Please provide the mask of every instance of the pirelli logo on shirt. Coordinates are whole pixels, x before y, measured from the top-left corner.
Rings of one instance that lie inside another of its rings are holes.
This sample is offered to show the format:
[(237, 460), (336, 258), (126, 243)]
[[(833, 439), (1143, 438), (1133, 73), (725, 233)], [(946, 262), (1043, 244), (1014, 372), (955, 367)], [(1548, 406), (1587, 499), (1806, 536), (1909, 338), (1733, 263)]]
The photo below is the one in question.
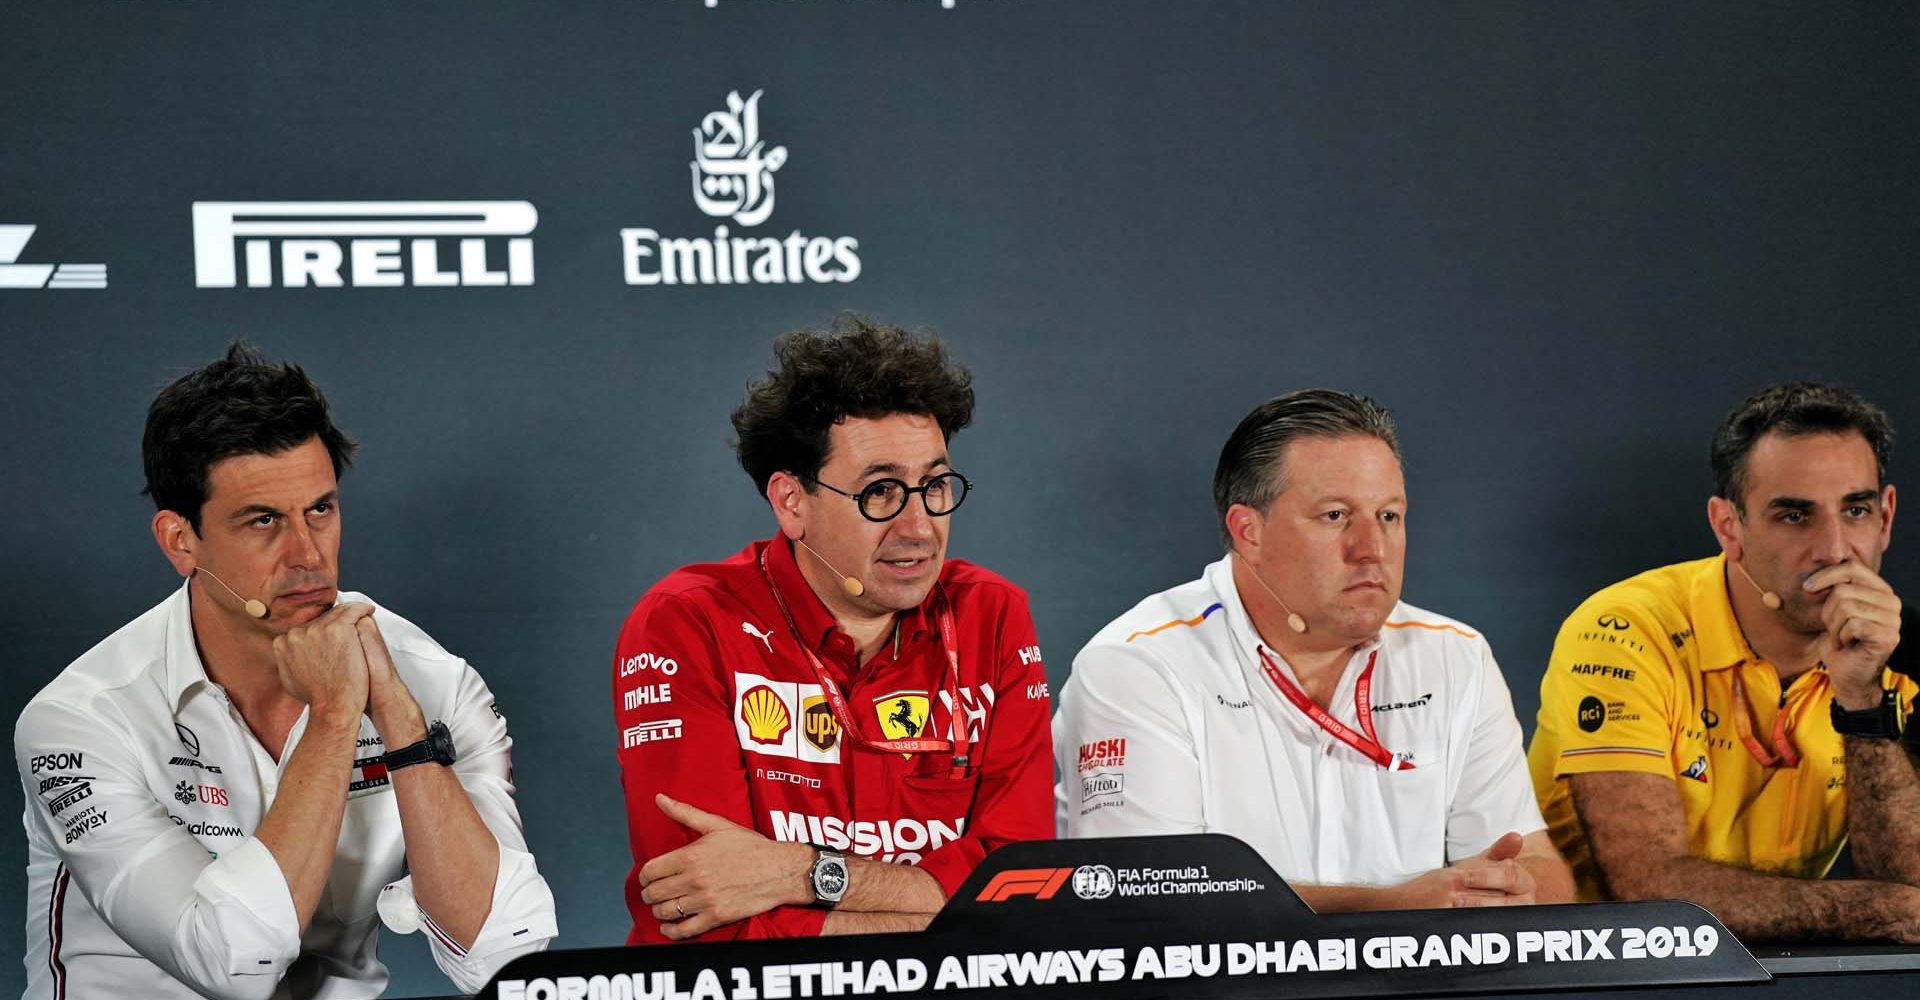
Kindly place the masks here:
[(735, 672), (733, 719), (741, 749), (764, 755), (791, 758), (814, 763), (838, 764), (840, 760), (840, 733), (820, 685), (777, 681), (750, 672)]

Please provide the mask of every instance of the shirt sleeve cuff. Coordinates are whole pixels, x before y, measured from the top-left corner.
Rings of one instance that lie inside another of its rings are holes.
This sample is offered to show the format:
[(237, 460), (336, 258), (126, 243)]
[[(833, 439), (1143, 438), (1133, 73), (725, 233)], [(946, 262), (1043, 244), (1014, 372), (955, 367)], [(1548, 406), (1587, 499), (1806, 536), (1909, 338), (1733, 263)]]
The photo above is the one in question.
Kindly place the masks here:
[(1563, 750), (1554, 764), (1554, 776), (1558, 778), (1573, 774), (1622, 771), (1653, 774), (1671, 778), (1675, 772), (1667, 751), (1654, 748), (1621, 745), (1615, 746), (1576, 747)]
[(468, 992), (479, 991), (498, 969), (518, 956), (540, 950), (557, 934), (554, 900), (550, 888), (539, 873), (532, 855), (502, 845), (489, 913), (471, 947), (463, 948), (417, 905), (410, 875), (383, 888), (378, 901), (378, 914), (389, 929), (402, 934), (425, 930), (436, 963), (458, 987)]
[(259, 972), (262, 966), (270, 966), (272, 971), (282, 970), (298, 956), (301, 945), (299, 921), (283, 871), (265, 844), (251, 836), (226, 851), (198, 874), (195, 890), (217, 909), (237, 908), (247, 913), (268, 939), (265, 949), (247, 954), (244, 964), (251, 967), (228, 970), (237, 973)]

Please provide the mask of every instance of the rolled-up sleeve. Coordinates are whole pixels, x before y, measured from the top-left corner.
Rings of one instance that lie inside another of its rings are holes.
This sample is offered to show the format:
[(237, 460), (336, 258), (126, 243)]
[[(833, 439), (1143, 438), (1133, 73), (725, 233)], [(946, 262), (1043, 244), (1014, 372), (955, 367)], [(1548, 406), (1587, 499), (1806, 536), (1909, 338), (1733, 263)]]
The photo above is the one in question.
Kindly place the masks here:
[(410, 875), (383, 888), (377, 908), (386, 927), (399, 933), (426, 932), (435, 963), (461, 991), (476, 993), (501, 967), (516, 957), (543, 949), (557, 934), (554, 897), (528, 848), (513, 795), (511, 756), (512, 741), (506, 723), (482, 678), (469, 666), (465, 670), (453, 703), (445, 715), (459, 756), (452, 768), (476, 811), (496, 840), (500, 857), (489, 912), (471, 946), (464, 949), (430, 919), (415, 901)]
[[(153, 798), (139, 773), (140, 752), (123, 741), (129, 729), (55, 703), (36, 703), (21, 716), (15, 731), (16, 762), (26, 795), (28, 834), (49, 846), (72, 875), (73, 881), (110, 928), (140, 954), (205, 996), (220, 998), (266, 998), (301, 951), (299, 923), (284, 875), (265, 845), (250, 836), (214, 857)], [(59, 779), (53, 795), (39, 795), (35, 780)]]

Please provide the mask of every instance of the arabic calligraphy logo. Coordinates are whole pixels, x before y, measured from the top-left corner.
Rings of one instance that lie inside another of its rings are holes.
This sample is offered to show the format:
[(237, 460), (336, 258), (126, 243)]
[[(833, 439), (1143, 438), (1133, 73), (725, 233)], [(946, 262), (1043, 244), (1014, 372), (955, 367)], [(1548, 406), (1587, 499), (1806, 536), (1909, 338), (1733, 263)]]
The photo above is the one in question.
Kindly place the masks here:
[(774, 174), (786, 162), (787, 150), (783, 145), (767, 148), (758, 131), (758, 104), (764, 91), (757, 90), (743, 101), (736, 90), (727, 94), (727, 110), (711, 112), (704, 117), (699, 128), (694, 131), (694, 159), (690, 164), (694, 198), (698, 208), (711, 217), (732, 217), (740, 225), (752, 227), (764, 222), (773, 211), (775, 195)]

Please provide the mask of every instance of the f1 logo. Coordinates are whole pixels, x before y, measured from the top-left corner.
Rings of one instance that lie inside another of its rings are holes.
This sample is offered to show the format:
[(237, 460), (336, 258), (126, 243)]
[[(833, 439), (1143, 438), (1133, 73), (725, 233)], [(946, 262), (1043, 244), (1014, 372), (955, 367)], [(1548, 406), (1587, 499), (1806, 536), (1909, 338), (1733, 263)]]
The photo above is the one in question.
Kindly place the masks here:
[(1029, 895), (1039, 900), (1051, 899), (1074, 873), (1073, 868), (1038, 868), (1034, 869), (1011, 869), (996, 874), (975, 898), (978, 902), (1003, 902), (1013, 897)]

